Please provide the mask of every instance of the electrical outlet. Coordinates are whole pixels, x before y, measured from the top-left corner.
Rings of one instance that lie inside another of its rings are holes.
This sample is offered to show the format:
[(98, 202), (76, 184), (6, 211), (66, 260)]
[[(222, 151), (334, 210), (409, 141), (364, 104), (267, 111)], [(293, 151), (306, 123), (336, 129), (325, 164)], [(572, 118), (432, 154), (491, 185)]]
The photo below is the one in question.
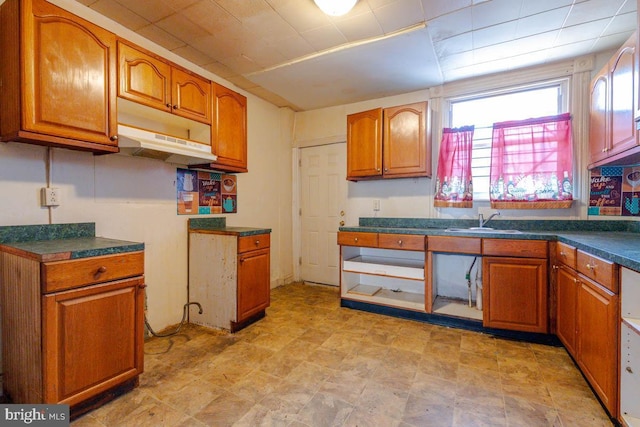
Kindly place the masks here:
[(60, 190), (61, 189), (57, 188), (46, 187), (41, 189), (42, 206), (56, 206), (60, 205)]
[(380, 199), (374, 199), (373, 204), (373, 210), (376, 211), (380, 211)]

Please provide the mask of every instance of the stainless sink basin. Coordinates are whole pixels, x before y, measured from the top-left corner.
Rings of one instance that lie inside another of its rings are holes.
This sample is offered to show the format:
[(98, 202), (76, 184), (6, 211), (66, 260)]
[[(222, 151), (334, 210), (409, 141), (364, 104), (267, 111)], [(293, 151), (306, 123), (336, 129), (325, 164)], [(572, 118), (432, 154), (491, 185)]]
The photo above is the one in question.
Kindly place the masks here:
[(447, 232), (476, 233), (499, 234), (518, 234), (522, 233), (518, 230), (514, 230), (496, 229), (489, 227), (472, 227), (468, 228), (448, 228), (444, 230)]

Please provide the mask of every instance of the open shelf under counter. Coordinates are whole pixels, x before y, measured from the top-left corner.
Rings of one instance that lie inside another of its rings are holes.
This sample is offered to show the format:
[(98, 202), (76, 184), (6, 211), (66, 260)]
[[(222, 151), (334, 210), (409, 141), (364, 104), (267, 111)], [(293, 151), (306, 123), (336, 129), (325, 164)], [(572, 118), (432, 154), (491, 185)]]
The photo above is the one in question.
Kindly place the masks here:
[(343, 293), (342, 297), (370, 303), (423, 311), (425, 306), (425, 298), (423, 294), (400, 290), (401, 289), (389, 289), (380, 287), (371, 295), (359, 291), (364, 287), (367, 289), (375, 290), (375, 286), (359, 284)]
[(357, 273), (370, 274), (419, 280), (424, 280), (424, 260), (414, 259), (405, 259), (367, 255), (359, 255), (349, 259), (345, 259), (343, 263), (343, 271)]
[(635, 318), (623, 317), (621, 321), (625, 324), (636, 333), (640, 336), (640, 318)]

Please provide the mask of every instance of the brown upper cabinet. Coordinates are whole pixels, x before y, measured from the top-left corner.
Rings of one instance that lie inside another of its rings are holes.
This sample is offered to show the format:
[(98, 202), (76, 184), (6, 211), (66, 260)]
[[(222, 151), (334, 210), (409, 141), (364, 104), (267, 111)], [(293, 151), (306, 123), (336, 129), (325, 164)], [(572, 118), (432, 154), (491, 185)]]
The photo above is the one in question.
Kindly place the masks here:
[(634, 118), (637, 107), (637, 101), (635, 93), (638, 89), (638, 60), (636, 52), (636, 35), (634, 34), (616, 53), (613, 57), (592, 80), (591, 87), (590, 135), (589, 147), (590, 157), (589, 168), (610, 164), (623, 163), (628, 161), (629, 156), (638, 155), (638, 135)]
[(118, 96), (131, 101), (207, 124), (211, 124), (211, 90), (210, 81), (165, 60), (141, 48), (132, 46), (122, 41), (118, 41), (118, 59), (119, 73)]
[(211, 164), (211, 167), (220, 170), (232, 172), (247, 172), (247, 98), (240, 94), (214, 82), (212, 86), (212, 122), (211, 127), (212, 135), (211, 139), (212, 151), (217, 157), (217, 161)]
[(117, 152), (116, 81), (116, 36), (101, 28), (43, 0), (7, 0), (0, 7), (0, 79), (3, 93), (0, 99), (0, 141), (24, 142), (103, 153)]
[(431, 177), (431, 146), (430, 113), (427, 102), (416, 103), (383, 109), (379, 108), (353, 114), (347, 116), (347, 179), (354, 181), (370, 179), (418, 177)]

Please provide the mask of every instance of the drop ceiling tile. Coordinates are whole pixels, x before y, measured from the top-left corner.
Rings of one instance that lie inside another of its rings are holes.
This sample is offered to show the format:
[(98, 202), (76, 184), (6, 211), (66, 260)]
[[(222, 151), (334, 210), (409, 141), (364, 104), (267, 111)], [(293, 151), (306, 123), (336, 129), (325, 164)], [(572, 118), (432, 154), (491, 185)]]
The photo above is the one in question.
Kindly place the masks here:
[[(159, 0), (163, 3), (171, 8), (176, 12), (180, 12), (189, 7), (199, 2), (207, 2), (210, 0)], [(156, 0), (150, 0), (153, 1), (158, 1)]]
[(604, 36), (621, 32), (634, 31), (637, 29), (637, 16), (636, 12), (631, 12), (623, 14), (617, 15), (613, 17), (609, 26), (605, 30), (602, 34)]
[(547, 49), (547, 60), (550, 62), (572, 58), (592, 53), (593, 51), (593, 47), (596, 43), (596, 39), (590, 39), (577, 42), (576, 43), (564, 44)]
[(424, 15), (427, 20), (431, 20), (441, 16), (446, 15), (464, 8), (470, 7), (472, 4), (472, 0), (422, 0), (422, 3)]
[(274, 10), (265, 0), (240, 1), (236, 0), (215, 0), (215, 2), (229, 13), (241, 21), (245, 19), (255, 17)]
[(284, 39), (292, 37), (298, 34), (294, 28), (290, 25), (279, 15), (273, 9), (268, 12), (243, 19), (243, 28), (258, 38), (267, 42), (272, 42), (277, 43), (279, 39)]
[(505, 23), (492, 26), (473, 31), (473, 48), (479, 48), (494, 45), (511, 41), (515, 39), (518, 23), (518, 21), (510, 21)]
[(566, 22), (567, 26), (577, 25), (582, 23), (614, 16), (620, 7), (624, 2), (624, 0), (592, 0), (574, 4)]
[(336, 46), (341, 45), (347, 42), (346, 37), (332, 24), (306, 31), (301, 34), (306, 41), (318, 51), (321, 51)]
[(467, 33), (448, 38), (434, 43), (434, 48), (439, 59), (445, 58), (451, 55), (469, 51), (471, 51), (473, 47), (473, 42), (472, 33)]
[(625, 32), (614, 34), (609, 35), (598, 38), (594, 44), (593, 48), (593, 52), (598, 52), (607, 50), (612, 49), (618, 49), (631, 35), (633, 31), (628, 31), (630, 32)]
[(328, 16), (321, 12), (315, 4), (311, 1), (300, 2), (299, 0), (281, 0), (279, 1), (269, 0), (276, 12), (296, 30), (300, 33), (316, 28), (332, 24)]
[(382, 27), (384, 33), (390, 33), (424, 21), (421, 2), (420, 0), (399, 0), (372, 10), (379, 23)]
[(525, 37), (553, 30), (562, 27), (570, 11), (571, 7), (566, 7), (562, 8), (557, 8), (549, 11), (527, 16), (518, 20), (517, 23), (516, 38)]
[(552, 47), (559, 31), (550, 31), (550, 32), (539, 34), (532, 36), (514, 40), (503, 44), (490, 46), (474, 50), (474, 58), (475, 62), (480, 63), (507, 58), (508, 57), (515, 56), (514, 52), (521, 54), (533, 52)]
[(471, 8), (472, 12), (473, 25), (473, 29), (479, 29), (505, 22), (506, 22), (520, 18), (521, 5), (523, 0), (493, 0), (476, 5)]
[(177, 48), (185, 45), (185, 43), (164, 30), (160, 28), (155, 25), (148, 25), (144, 27), (137, 30), (137, 33), (143, 37), (169, 50), (173, 50)]
[(199, 66), (213, 62), (213, 58), (198, 50), (191, 46), (186, 45), (173, 50), (172, 52), (179, 56), (184, 58), (189, 61)]
[(574, 2), (574, 0), (537, 0), (533, 1), (523, 1), (522, 6), (520, 17), (524, 17), (559, 8), (571, 6)]
[(379, 36), (384, 34), (382, 29), (372, 11), (367, 12), (345, 18), (335, 22), (336, 27), (341, 31), (348, 41), (357, 41), (373, 37)]
[(279, 40), (275, 47), (281, 54), (284, 60), (290, 60), (311, 54), (315, 52), (314, 48), (305, 38), (297, 34), (289, 38)]
[(402, 0), (359, 0), (367, 3), (371, 9), (371, 10), (375, 10), (377, 8), (383, 7), (397, 2)]
[(599, 37), (610, 23), (610, 18), (587, 22), (586, 23), (563, 28), (560, 32), (557, 41), (557, 45), (562, 45), (575, 43), (591, 39), (595, 39)]
[(226, 38), (222, 38), (216, 35), (210, 35), (198, 39), (194, 39), (191, 44), (192, 46), (200, 51), (207, 53), (211, 57), (216, 59), (235, 56), (242, 53), (242, 46), (243, 44), (242, 37), (234, 35), (234, 36)]
[(636, 12), (637, 8), (637, 4), (636, 1), (630, 0), (626, 0), (624, 4), (620, 9), (617, 14), (624, 14), (634, 12)]
[(224, 58), (220, 60), (222, 64), (234, 70), (239, 74), (246, 74), (255, 72), (261, 70), (262, 68), (259, 64), (253, 61), (249, 58), (242, 55), (237, 56)]
[(530, 52), (522, 55), (518, 55), (511, 57), (507, 59), (507, 63), (503, 65), (506, 68), (511, 70), (528, 67), (538, 64), (544, 63), (547, 59), (549, 54), (548, 49), (544, 49), (533, 52)]
[(117, 0), (120, 4), (150, 22), (154, 23), (176, 12), (165, 3), (150, 0), (142, 1), (137, 1)]
[(440, 16), (428, 22), (428, 30), (434, 42), (468, 32), (472, 31), (472, 19), (471, 8), (465, 8), (449, 14)]
[(91, 8), (97, 12), (109, 18), (134, 31), (146, 26), (150, 23), (140, 16), (120, 4), (114, 0), (100, 0), (90, 6)]
[(198, 25), (202, 28), (206, 30), (208, 34), (216, 34), (226, 36), (241, 29), (241, 24), (239, 20), (230, 14), (224, 9), (215, 3), (210, 1), (200, 1), (182, 10), (181, 14), (190, 21)]
[(204, 66), (201, 67), (224, 79), (228, 79), (228, 78), (237, 74), (236, 72), (232, 70), (228, 67), (216, 61), (211, 63), (202, 65)]
[(439, 59), (440, 66), (443, 71), (445, 75), (445, 79), (449, 79), (448, 74), (453, 70), (460, 68), (468, 67), (474, 63), (474, 55), (472, 51), (468, 51), (466, 52), (460, 52), (462, 53), (448, 55)]
[(209, 34), (206, 30), (201, 27), (180, 14), (174, 14), (157, 22), (156, 25), (162, 29), (172, 34), (177, 38), (187, 43), (191, 41), (205, 36)]

